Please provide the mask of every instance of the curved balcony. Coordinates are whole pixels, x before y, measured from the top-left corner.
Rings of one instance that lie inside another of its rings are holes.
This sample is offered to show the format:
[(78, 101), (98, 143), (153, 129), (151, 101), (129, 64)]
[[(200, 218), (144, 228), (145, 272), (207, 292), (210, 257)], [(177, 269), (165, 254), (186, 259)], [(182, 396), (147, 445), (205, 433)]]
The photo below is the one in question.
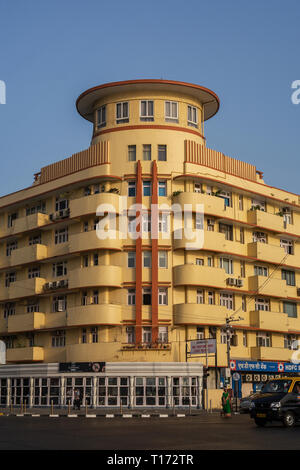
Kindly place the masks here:
[(192, 192), (183, 192), (173, 198), (172, 203), (180, 205), (183, 211), (186, 205), (191, 206), (192, 212), (199, 212), (199, 207), (196, 206), (203, 204), (203, 210), (205, 215), (212, 215), (221, 218), (233, 218), (234, 213), (232, 207), (226, 207), (223, 198), (200, 193)]
[(118, 214), (120, 213), (121, 196), (117, 194), (113, 193), (99, 193), (71, 200), (70, 201), (70, 216), (71, 218), (84, 216), (92, 214), (96, 215), (97, 210), (101, 205), (104, 212), (110, 212)]
[(34, 362), (42, 362), (44, 359), (44, 348), (35, 346), (33, 347), (26, 347), (7, 349), (7, 356), (6, 358), (7, 362), (17, 362), (21, 363)]
[(283, 218), (274, 214), (271, 214), (264, 211), (258, 210), (249, 210), (247, 213), (247, 219), (248, 223), (252, 224), (265, 229), (274, 231), (279, 232), (284, 232), (284, 225)]
[(193, 325), (197, 324), (216, 325), (220, 325), (225, 323), (225, 320), (228, 315), (228, 310), (226, 307), (215, 305), (188, 303), (190, 304), (178, 304), (174, 305), (174, 324), (189, 324)]
[(288, 331), (288, 315), (284, 313), (273, 312), (267, 311), (251, 311), (250, 314), (250, 326), (264, 330), (278, 331), (282, 332), (284, 331)]
[(69, 240), (69, 250), (71, 253), (85, 251), (95, 249), (93, 250), (98, 250), (102, 249), (107, 250), (121, 250), (123, 240), (120, 239), (120, 233), (116, 231), (115, 233), (111, 233), (110, 237), (106, 239), (99, 239), (95, 230), (91, 231), (85, 232), (70, 235)]
[(266, 282), (267, 278), (264, 276), (260, 276), (257, 275), (248, 277), (248, 290), (258, 292), (262, 294), (277, 297), (281, 297), (285, 298), (288, 297), (292, 297), (297, 298), (297, 288), (294, 286), (288, 286), (285, 280), (271, 278)]
[(97, 287), (121, 287), (122, 281), (122, 268), (118, 266), (108, 266), (104, 265), (102, 266), (93, 266), (80, 269), (76, 269), (70, 272), (69, 277), (69, 288), (72, 289), (78, 288)]
[[(264, 261), (275, 264), (280, 264), (286, 255), (284, 248), (260, 242), (253, 242), (248, 244), (248, 256)], [(284, 264), (292, 266), (299, 267), (300, 261), (298, 256), (294, 255), (288, 255), (285, 260)]]
[(120, 349), (120, 343), (118, 342), (108, 343), (99, 341), (98, 343), (94, 343), (74, 344), (66, 346), (66, 362), (106, 362), (110, 361), (113, 356), (117, 355)]
[(120, 324), (122, 319), (122, 309), (121, 305), (107, 304), (96, 304), (83, 306), (75, 307), (68, 309), (67, 326), (74, 326), (97, 325), (113, 325)]
[(202, 266), (191, 264), (185, 264), (173, 268), (174, 278), (174, 285), (177, 286), (193, 285), (198, 286), (209, 286), (219, 288), (226, 288), (226, 278), (229, 276), (226, 274), (224, 269), (212, 267)]
[(33, 263), (41, 260), (47, 258), (48, 254), (48, 249), (46, 245), (38, 244), (34, 245), (28, 246), (11, 251), (11, 256), (4, 259), (3, 263), (1, 263), (0, 268), (5, 267), (11, 267), (24, 264)]
[(294, 351), (284, 348), (274, 347), (264, 347), (260, 346), (262, 347), (251, 347), (251, 359), (254, 360), (259, 360), (280, 361), (284, 361), (291, 362), (292, 358), (292, 355)]
[(10, 333), (21, 332), (32, 331), (40, 329), (44, 327), (45, 323), (45, 314), (38, 312), (32, 312), (32, 313), (13, 315), (8, 317), (8, 332)]
[(38, 212), (39, 213), (32, 214), (28, 216), (19, 218), (14, 221), (12, 227), (1, 230), (0, 235), (2, 237), (9, 236), (29, 231), (35, 230), (45, 225), (49, 224), (49, 215)]
[(31, 297), (43, 293), (43, 287), (46, 281), (45, 279), (41, 278), (35, 278), (31, 279), (26, 279), (22, 281), (17, 281), (10, 284), (10, 287), (7, 287), (0, 289), (0, 301), (6, 300), (15, 299), (26, 297)]
[[(238, 242), (225, 239), (225, 235), (223, 233), (212, 231), (206, 231), (185, 228), (181, 231), (177, 230), (173, 232), (174, 242), (173, 240), (174, 249), (196, 250), (201, 249), (207, 251), (211, 251), (234, 254), (243, 256), (247, 255), (247, 245)], [(197, 239), (198, 236), (199, 243), (196, 243)], [(183, 238), (176, 238), (181, 237)]]

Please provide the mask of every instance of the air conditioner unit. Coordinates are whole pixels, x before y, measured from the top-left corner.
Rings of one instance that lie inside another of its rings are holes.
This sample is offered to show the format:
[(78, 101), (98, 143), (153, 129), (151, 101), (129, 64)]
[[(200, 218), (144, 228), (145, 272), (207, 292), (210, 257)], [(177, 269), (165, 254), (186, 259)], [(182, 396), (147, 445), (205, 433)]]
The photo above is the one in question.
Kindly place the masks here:
[(231, 285), (232, 286), (236, 285), (236, 279), (234, 278), (227, 278), (227, 285)]
[(62, 280), (57, 282), (57, 287), (61, 288), (62, 287), (67, 287), (68, 285), (68, 280)]
[(70, 211), (70, 209), (68, 208), (66, 209), (60, 210), (59, 212), (59, 216), (60, 218), (64, 218), (69, 217)]
[(50, 214), (49, 217), (50, 221), (52, 221), (56, 220), (56, 214), (54, 213)]
[(52, 289), (56, 289), (58, 286), (58, 282), (55, 281), (51, 283), (52, 285)]
[(237, 279), (236, 282), (237, 287), (242, 287), (244, 282), (243, 281), (242, 279)]
[(49, 283), (45, 283), (44, 288), (45, 289), (47, 290), (52, 289), (53, 283), (51, 282), (47, 282)]

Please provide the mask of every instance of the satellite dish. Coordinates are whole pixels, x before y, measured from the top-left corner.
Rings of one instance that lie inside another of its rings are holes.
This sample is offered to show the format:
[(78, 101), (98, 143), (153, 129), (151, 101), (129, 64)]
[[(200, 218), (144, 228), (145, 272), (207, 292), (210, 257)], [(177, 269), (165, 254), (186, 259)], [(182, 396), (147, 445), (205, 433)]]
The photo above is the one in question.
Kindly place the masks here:
[(4, 341), (0, 341), (0, 364), (6, 364), (6, 345)]

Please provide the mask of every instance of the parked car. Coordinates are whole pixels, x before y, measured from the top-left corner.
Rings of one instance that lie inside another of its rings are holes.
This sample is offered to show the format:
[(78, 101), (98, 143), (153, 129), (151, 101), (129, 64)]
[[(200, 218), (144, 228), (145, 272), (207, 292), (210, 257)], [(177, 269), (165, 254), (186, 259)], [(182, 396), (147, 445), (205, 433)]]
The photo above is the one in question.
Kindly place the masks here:
[(257, 426), (265, 426), (268, 422), (277, 421), (282, 422), (285, 427), (292, 427), (298, 421), (300, 421), (300, 376), (295, 377), (285, 377), (268, 381), (264, 386), (260, 394), (251, 400), (250, 408), (251, 410), (250, 415), (254, 420)]

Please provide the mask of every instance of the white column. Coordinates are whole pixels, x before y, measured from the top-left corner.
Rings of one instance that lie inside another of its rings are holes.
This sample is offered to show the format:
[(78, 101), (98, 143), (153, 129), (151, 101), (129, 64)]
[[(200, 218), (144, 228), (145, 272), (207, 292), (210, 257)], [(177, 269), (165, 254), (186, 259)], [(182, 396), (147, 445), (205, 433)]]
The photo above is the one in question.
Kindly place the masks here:
[(134, 406), (134, 390), (135, 392), (134, 383), (134, 376), (130, 377), (129, 378), (130, 383), (129, 392), (129, 404), (130, 408), (133, 408)]
[(60, 377), (60, 394), (59, 405), (62, 407), (65, 402), (66, 404), (66, 397), (65, 392), (66, 394), (66, 389), (65, 385), (66, 381), (65, 377)]
[(169, 375), (167, 378), (167, 400), (166, 405), (167, 403), (167, 408), (173, 407), (172, 406), (172, 379)]
[(7, 378), (7, 399), (6, 406), (9, 407), (11, 402), (11, 379), (9, 378)]
[(29, 402), (28, 404), (29, 408), (32, 408), (34, 403), (34, 379), (35, 378), (31, 377), (29, 379)]
[(92, 379), (92, 395), (91, 399), (92, 403), (91, 404), (92, 408), (96, 408), (97, 406), (97, 378), (95, 375)]

